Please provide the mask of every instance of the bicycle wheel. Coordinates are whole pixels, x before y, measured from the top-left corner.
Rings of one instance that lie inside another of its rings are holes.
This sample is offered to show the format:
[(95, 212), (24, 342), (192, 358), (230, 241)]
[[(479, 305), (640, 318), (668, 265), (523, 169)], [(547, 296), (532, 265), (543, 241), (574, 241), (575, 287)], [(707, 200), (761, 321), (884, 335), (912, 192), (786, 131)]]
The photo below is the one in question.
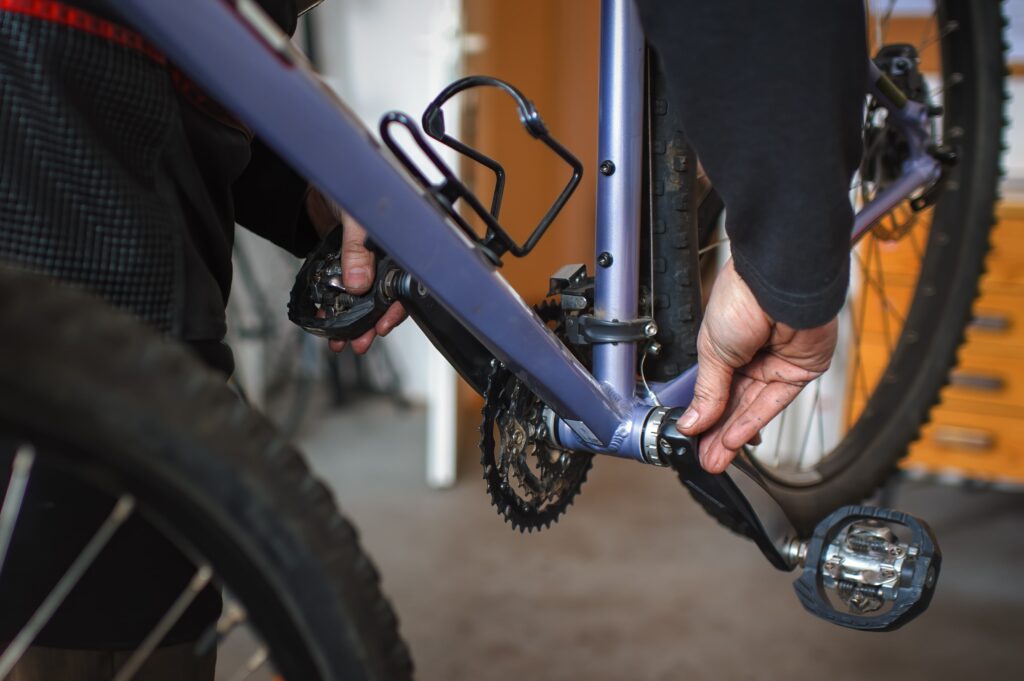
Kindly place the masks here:
[[(208, 583), (221, 587), (235, 601), (198, 641), (197, 649), (215, 645), (242, 622), (258, 636), (259, 645), (238, 671), (218, 678), (248, 678), (249, 668), (266, 667), (260, 673), (270, 679), (271, 670), (285, 679), (408, 679), (412, 668), (390, 607), (380, 594), (377, 573), (359, 545), (354, 528), (340, 516), (327, 489), (313, 477), (298, 453), (286, 444), (262, 417), (246, 408), (216, 375), (204, 369), (186, 350), (165, 340), (99, 301), (31, 275), (0, 269), (0, 329), (6, 348), (0, 355), (0, 434), (19, 445), (20, 456), (0, 514), (0, 581), (8, 542), (17, 531), (21, 484), (34, 468), (43, 463), (65, 470), (110, 495), (116, 507), (92, 541), (117, 532), (126, 518), (140, 513), (198, 565), (191, 587)], [(128, 666), (144, 659), (149, 646), (159, 643), (193, 593), (187, 586), (143, 639), (137, 656), (115, 678), (131, 678)], [(20, 648), (31, 642), (30, 624), (0, 654), (0, 678), (5, 677)], [(86, 547), (63, 574), (70, 581), (97, 557)], [(33, 617), (45, 611), (49, 597)]]
[[(895, 208), (854, 248), (850, 295), (840, 315), (840, 342), (829, 372), (805, 389), (800, 398), (762, 432), (762, 445), (747, 450), (765, 474), (772, 492), (804, 534), (832, 509), (867, 497), (892, 473), (925, 422), (956, 359), (984, 267), (999, 182), (1004, 100), (1003, 18), (999, 1), (936, 0), (933, 13), (924, 21), (901, 21), (898, 1), (874, 3), (868, 26), (876, 47), (908, 39), (895, 34), (912, 25), (926, 83), (913, 95), (944, 108), (935, 122), (937, 139), (956, 148), (960, 162), (950, 171), (933, 206), (918, 214), (905, 205)], [(865, 161), (851, 190), (856, 201), (870, 199), (885, 183), (878, 169), (883, 157), (894, 158), (896, 140), (884, 137), (884, 114), (870, 108), (865, 127)], [(694, 270), (688, 261), (677, 262), (677, 272), (654, 273), (655, 287)], [(659, 326), (672, 318), (674, 310), (655, 311)]]

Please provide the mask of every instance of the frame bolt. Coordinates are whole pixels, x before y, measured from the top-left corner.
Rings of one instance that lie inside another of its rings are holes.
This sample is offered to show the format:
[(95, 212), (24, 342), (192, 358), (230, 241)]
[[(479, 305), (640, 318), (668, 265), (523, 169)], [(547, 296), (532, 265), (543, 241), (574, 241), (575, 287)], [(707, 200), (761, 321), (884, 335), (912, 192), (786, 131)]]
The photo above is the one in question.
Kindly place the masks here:
[(599, 169), (602, 174), (606, 176), (610, 176), (615, 172), (616, 168), (614, 163), (610, 160), (605, 160), (600, 164)]
[(643, 330), (646, 337), (650, 338), (656, 336), (658, 332), (658, 327), (655, 322), (651, 321), (645, 325)]
[(612, 264), (613, 260), (612, 255), (606, 251), (599, 254), (597, 260), (598, 265), (604, 268), (608, 267)]
[(659, 355), (662, 349), (661, 344), (653, 340), (648, 347), (648, 351), (651, 355), (655, 356)]

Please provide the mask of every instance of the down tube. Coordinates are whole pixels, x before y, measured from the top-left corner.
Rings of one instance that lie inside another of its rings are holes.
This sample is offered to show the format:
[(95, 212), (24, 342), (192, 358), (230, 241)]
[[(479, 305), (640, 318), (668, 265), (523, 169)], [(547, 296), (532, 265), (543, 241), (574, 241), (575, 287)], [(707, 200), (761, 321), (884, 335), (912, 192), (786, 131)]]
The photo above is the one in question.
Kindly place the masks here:
[(551, 333), (493, 267), (478, 254), (470, 241), (447, 222), (445, 216), (416, 190), (390, 160), (384, 157), (375, 141), (297, 59), (281, 54), (288, 39), (277, 30), (266, 29), (258, 36), (226, 3), (208, 0), (120, 0), (117, 10), (192, 78), (238, 116), (302, 174), (365, 225), (375, 240), (414, 276), (492, 352), (520, 376), (585, 440), (608, 442), (627, 415), (628, 406), (602, 388)]

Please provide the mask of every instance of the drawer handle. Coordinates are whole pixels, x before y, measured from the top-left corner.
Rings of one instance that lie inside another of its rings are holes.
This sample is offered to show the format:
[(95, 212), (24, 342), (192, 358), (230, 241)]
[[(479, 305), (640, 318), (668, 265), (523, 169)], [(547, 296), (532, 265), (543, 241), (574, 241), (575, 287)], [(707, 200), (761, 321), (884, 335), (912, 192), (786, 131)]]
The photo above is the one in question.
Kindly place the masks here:
[(943, 446), (977, 450), (981, 451), (993, 449), (995, 445), (995, 437), (990, 433), (985, 431), (965, 428), (939, 427), (934, 431), (933, 438), (936, 444)]
[(1010, 318), (1006, 315), (996, 313), (992, 314), (979, 314), (975, 315), (969, 325), (970, 329), (996, 333), (1004, 333), (1009, 331), (1011, 327), (1011, 323)]
[(967, 371), (955, 370), (950, 375), (950, 384), (957, 387), (984, 392), (1002, 392), (1006, 387), (1006, 380), (999, 376), (968, 372)]

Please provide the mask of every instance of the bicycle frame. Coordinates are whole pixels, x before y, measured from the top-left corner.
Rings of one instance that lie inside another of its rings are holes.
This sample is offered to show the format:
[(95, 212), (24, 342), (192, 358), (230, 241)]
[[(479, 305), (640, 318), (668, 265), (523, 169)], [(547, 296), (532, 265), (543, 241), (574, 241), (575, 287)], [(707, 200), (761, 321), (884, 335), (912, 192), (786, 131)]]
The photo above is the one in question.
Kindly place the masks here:
[[(599, 344), (595, 347), (593, 374), (580, 364), (486, 259), (408, 177), (337, 98), (322, 85), (284, 35), (265, 17), (252, 0), (238, 0), (233, 4), (203, 0), (120, 0), (117, 10), (186, 73), (249, 126), (299, 172), (364, 225), (375, 241), (412, 275), (492, 353), (526, 383), (559, 417), (558, 438), (565, 446), (644, 461), (641, 432), (655, 400), (644, 391), (638, 394), (635, 375), (635, 343)], [(595, 312), (599, 318), (629, 320), (637, 317), (639, 221), (640, 217), (644, 38), (633, 0), (602, 0), (601, 73), (599, 159), (613, 161), (616, 171), (598, 179), (597, 252), (611, 255), (611, 265), (596, 269)], [(938, 163), (926, 153), (925, 137), (918, 134), (903, 177), (857, 215), (856, 237), (909, 194), (938, 176)], [(660, 404), (683, 407), (692, 400), (695, 366), (670, 382), (651, 386)], [(881, 98), (909, 129), (920, 125), (922, 112), (914, 102), (899, 103)], [(884, 95), (883, 78), (874, 68), (871, 85)]]

